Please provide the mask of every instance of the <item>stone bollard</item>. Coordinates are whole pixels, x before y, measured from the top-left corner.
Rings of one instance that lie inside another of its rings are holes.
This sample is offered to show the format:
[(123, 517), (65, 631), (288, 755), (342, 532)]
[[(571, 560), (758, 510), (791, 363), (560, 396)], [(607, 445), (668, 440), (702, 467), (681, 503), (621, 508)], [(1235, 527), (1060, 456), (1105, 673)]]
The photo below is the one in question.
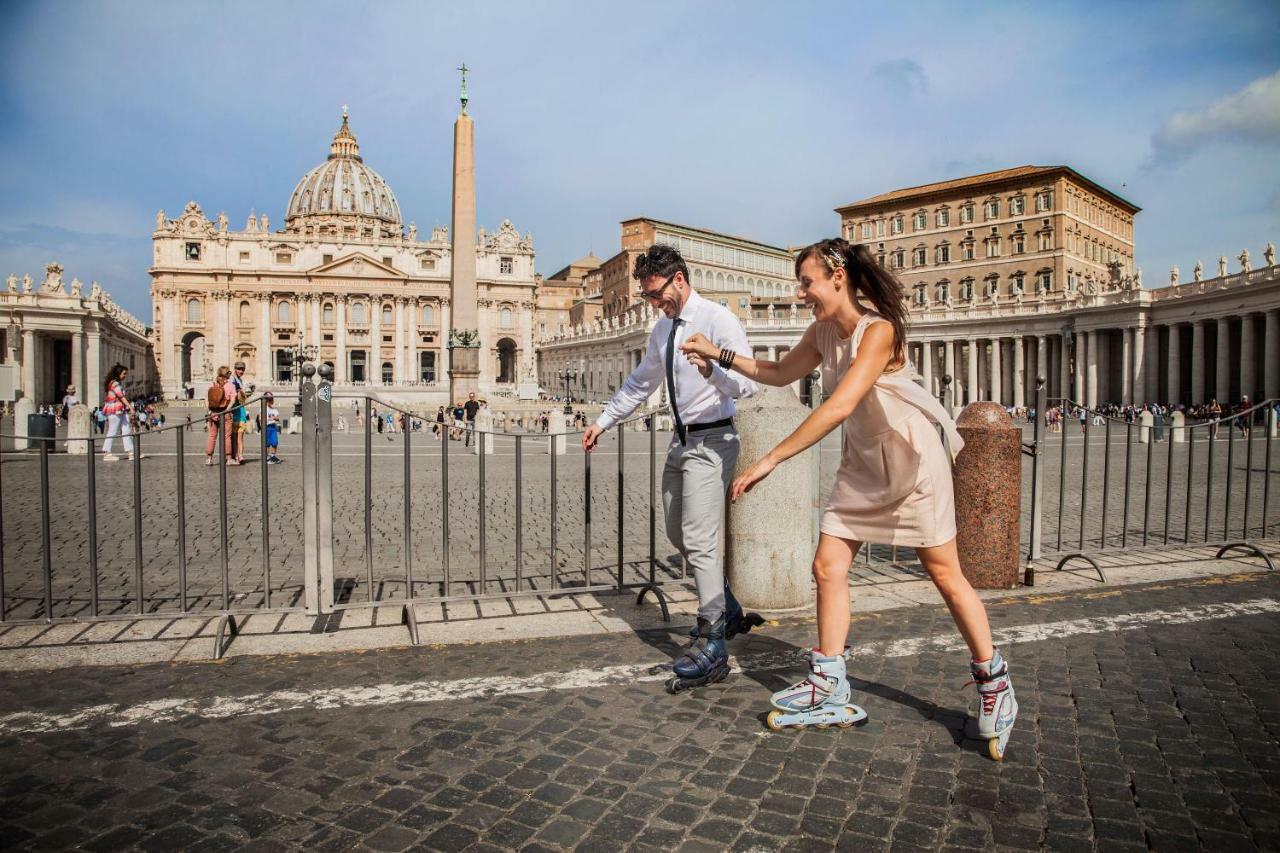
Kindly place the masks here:
[(1181, 411), (1176, 411), (1171, 414), (1170, 420), (1172, 431), (1171, 440), (1176, 443), (1182, 443), (1186, 442), (1185, 416)]
[[(777, 612), (812, 607), (814, 592), (811, 567), (816, 540), (814, 516), (818, 502), (818, 450), (817, 446), (775, 468), (771, 475), (728, 509), (725, 542), (726, 575), (736, 597), (749, 609)], [(735, 477), (784, 439), (810, 414), (792, 390), (762, 387), (756, 394), (737, 403), (736, 423), (739, 431), (741, 446)]]
[(1139, 443), (1146, 444), (1150, 442), (1154, 425), (1154, 418), (1151, 412), (1147, 411), (1140, 412), (1139, 421), (1140, 425), (1139, 434)]
[(553, 436), (548, 444), (548, 454), (564, 455), (566, 451), (566, 438), (564, 434), (567, 430), (566, 416), (560, 410), (553, 410), (548, 417), (548, 432)]
[(958, 551), (963, 574), (976, 589), (1015, 588), (1020, 565), (1019, 536), (1021, 493), (1021, 431), (1012, 421), (1003, 407), (993, 402), (975, 402), (965, 407), (957, 420), (957, 427), (966, 445), (955, 462), (954, 475)]
[[(14, 408), (14, 426), (13, 435), (18, 436), (26, 436), (28, 416), (35, 413), (34, 403), (25, 396), (16, 401)], [(14, 437), (14, 450), (24, 450), (37, 445), (36, 443), (20, 437)]]
[(1280, 426), (1280, 417), (1274, 405), (1267, 410), (1266, 419), (1268, 426), (1268, 434), (1273, 438), (1278, 436), (1278, 426)]
[(494, 451), (494, 414), (486, 408), (482, 407), (476, 414), (474, 428), (476, 434), (472, 436), (472, 442), (471, 451), (473, 455), (479, 455), (480, 439), (480, 434), (484, 433), (485, 456), (492, 455)]
[(84, 455), (89, 452), (90, 444), (87, 440), (90, 436), (89, 409), (85, 404), (77, 404), (70, 407), (67, 421), (68, 425), (67, 436), (65, 443), (65, 451), (72, 455)]

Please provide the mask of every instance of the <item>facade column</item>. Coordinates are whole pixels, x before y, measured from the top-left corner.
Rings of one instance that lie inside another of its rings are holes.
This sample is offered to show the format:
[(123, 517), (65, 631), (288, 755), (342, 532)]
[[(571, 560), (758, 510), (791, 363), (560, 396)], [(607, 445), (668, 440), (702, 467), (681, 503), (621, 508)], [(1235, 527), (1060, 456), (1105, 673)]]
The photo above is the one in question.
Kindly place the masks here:
[(768, 360), (773, 361), (777, 361), (777, 347), (773, 345), (770, 345), (767, 350), (767, 356)]
[(404, 316), (405, 302), (404, 298), (397, 296), (394, 301), (394, 318), (395, 322), (393, 371), (394, 383), (400, 384), (405, 382), (404, 348), (405, 344), (405, 320)]
[(969, 404), (979, 399), (978, 364), (978, 351), (976, 338), (968, 338), (966, 344), (967, 355), (966, 360), (966, 386)]
[(924, 387), (930, 395), (936, 396), (934, 387), (933, 374), (933, 350), (931, 341), (923, 341), (921, 344), (921, 372), (924, 382)]
[(346, 349), (347, 344), (346, 311), (347, 298), (345, 294), (336, 294), (335, 299), (335, 366), (333, 383), (338, 384), (345, 384), (349, 382), (349, 376), (348, 361)]
[(1096, 409), (1098, 398), (1098, 330), (1087, 331), (1085, 367), (1085, 404), (1087, 408)]
[[(170, 292), (165, 292), (160, 304), (161, 309), (160, 322), (160, 340), (163, 346), (161, 368), (163, 372), (162, 381), (162, 388), (167, 385), (167, 394), (182, 394), (181, 359), (181, 335), (176, 324), (176, 297)], [(82, 395), (87, 394), (87, 389), (78, 389)]]
[(1122, 334), (1121, 383), (1121, 405), (1129, 405), (1133, 404), (1133, 370), (1132, 365), (1134, 328), (1128, 327), (1121, 330)]
[(450, 369), (448, 343), (449, 332), (451, 328), (451, 300), (446, 297), (441, 299), (439, 304), (440, 312), (440, 324), (439, 349), (436, 368), (436, 383), (448, 382)]
[(1013, 338), (1013, 407), (1020, 408), (1025, 407), (1025, 354), (1023, 337), (1019, 334)]
[(1208, 402), (1205, 393), (1204, 321), (1198, 320), (1192, 324), (1192, 353), (1191, 376), (1191, 404), (1203, 404)]
[(1274, 309), (1266, 312), (1264, 324), (1264, 341), (1263, 345), (1264, 361), (1263, 395), (1267, 398), (1273, 398), (1280, 397), (1280, 309)]
[(269, 384), (275, 382), (272, 345), (271, 308), (271, 298), (269, 294), (258, 295), (259, 315), (258, 331), (256, 349), (258, 361), (257, 366), (257, 378), (259, 382)]
[(382, 331), (381, 327), (382, 305), (381, 299), (371, 299), (369, 303), (371, 308), (370, 321), (370, 349), (367, 357), (366, 378), (370, 385), (380, 385), (382, 381), (381, 358), (381, 345)]
[(989, 365), (990, 371), (990, 393), (991, 401), (1003, 406), (1002, 381), (1001, 338), (994, 338), (990, 340), (991, 348)]
[(318, 348), (322, 346), (323, 340), (323, 335), (321, 317), (323, 299), (321, 295), (315, 294), (310, 297), (311, 314), (310, 325), (312, 332), (313, 342)]
[(1240, 361), (1240, 398), (1248, 397), (1251, 403), (1258, 402), (1255, 398), (1256, 392), (1256, 360), (1254, 336), (1254, 320), (1252, 315), (1244, 314), (1241, 318)]
[(1230, 389), (1231, 370), (1230, 359), (1230, 321), (1226, 318), (1217, 318), (1217, 354), (1215, 362), (1216, 370), (1214, 394), (1224, 406), (1231, 400)]
[(1167, 358), (1168, 380), (1168, 400), (1159, 402), (1165, 402), (1175, 406), (1182, 402), (1180, 351), (1180, 326), (1172, 323), (1169, 327), (1169, 345)]
[(421, 372), (419, 360), (417, 353), (418, 335), (417, 325), (421, 309), (419, 302), (416, 298), (410, 298), (406, 304), (406, 349), (405, 353), (406, 363), (406, 381), (417, 382), (421, 380)]
[(82, 331), (72, 332), (71, 341), (71, 382), (75, 387), (78, 398), (84, 401), (87, 390), (84, 381), (84, 335)]
[(90, 330), (87, 334), (85, 383), (86, 387), (81, 398), (91, 408), (95, 408), (101, 405), (103, 392), (102, 384), (103, 380), (101, 341), (100, 333), (95, 330)]

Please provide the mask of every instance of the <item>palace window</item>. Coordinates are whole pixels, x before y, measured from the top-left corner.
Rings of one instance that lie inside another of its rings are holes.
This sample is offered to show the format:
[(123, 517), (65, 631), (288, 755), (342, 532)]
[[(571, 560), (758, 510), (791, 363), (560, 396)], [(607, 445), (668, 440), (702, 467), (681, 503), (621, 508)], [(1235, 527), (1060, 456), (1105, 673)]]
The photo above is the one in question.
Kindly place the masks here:
[(960, 285), (960, 299), (967, 301), (972, 301), (974, 296), (974, 278), (966, 278), (961, 280)]
[(351, 315), (350, 320), (353, 325), (364, 325), (367, 323), (365, 302), (355, 302), (351, 304)]
[(1010, 215), (1022, 215), (1025, 210), (1025, 198), (1022, 196), (1014, 196), (1010, 201)]
[(897, 249), (892, 254), (892, 264), (894, 268), (899, 269), (903, 268), (905, 265), (905, 250), (901, 249)]
[(993, 237), (985, 241), (986, 249), (986, 257), (991, 258), (1000, 256), (1000, 241), (999, 237)]
[(282, 325), (293, 323), (292, 311), (292, 307), (291, 303), (287, 301), (279, 302), (277, 309), (277, 321)]
[(241, 301), (238, 308), (239, 322), (240, 326), (246, 326), (250, 325), (250, 315), (251, 309), (249, 301)]
[(877, 237), (881, 237), (885, 236), (885, 223), (883, 219), (881, 219), (876, 221), (875, 225), (876, 235)]
[(924, 266), (927, 262), (927, 251), (924, 247), (913, 249), (913, 266)]
[(436, 269), (436, 262), (435, 258), (427, 257), (422, 257), (419, 261), (420, 270), (427, 271), (431, 271)]
[(293, 256), (291, 252), (280, 251), (275, 253), (275, 262), (278, 264), (291, 264), (293, 260)]
[(935, 219), (937, 227), (947, 227), (949, 224), (949, 210), (945, 208), (937, 210)]
[(913, 218), (913, 230), (917, 231), (922, 230), (926, 227), (926, 216), (925, 212), (917, 212)]
[(1039, 251), (1045, 251), (1053, 249), (1053, 237), (1052, 232), (1042, 232), (1037, 235), (1037, 245)]
[(185, 242), (184, 258), (189, 261), (199, 261), (201, 256), (201, 244), (198, 242)]
[[(499, 324), (501, 328), (508, 329), (512, 327), (513, 313), (509, 307), (504, 307), (500, 309), (499, 316)], [(724, 304), (724, 300), (720, 301)]]
[(971, 239), (962, 245), (962, 260), (973, 260), (975, 256), (974, 242)]
[(1015, 234), (1011, 239), (1011, 252), (1014, 254), (1022, 254), (1025, 250), (1025, 237), (1021, 234)]
[(918, 306), (924, 306), (928, 304), (927, 287), (927, 283), (920, 283), (915, 286), (915, 301)]
[(986, 279), (986, 295), (993, 298), (998, 296), (999, 275), (993, 274)]
[(902, 214), (896, 214), (891, 221), (891, 233), (896, 235), (902, 233), (904, 229), (904, 218)]
[(937, 291), (938, 300), (943, 303), (949, 303), (950, 301), (949, 281), (945, 280), (938, 282)]
[(967, 203), (960, 208), (960, 223), (965, 224), (972, 223), (974, 219), (974, 205), (971, 203)]
[(508, 256), (501, 256), (499, 260), (499, 273), (505, 275), (509, 275), (513, 273), (513, 258)]
[(1019, 272), (1012, 275), (1011, 278), (1010, 293), (1016, 295), (1021, 295), (1024, 291), (1024, 284), (1025, 278), (1024, 274)]
[(421, 324), (428, 327), (434, 325), (435, 321), (433, 306), (429, 305), (423, 305), (421, 312)]
[(870, 222), (863, 222), (861, 225), (861, 239), (865, 241), (871, 238), (872, 232), (872, 226)]
[(1044, 270), (1038, 273), (1037, 280), (1038, 289), (1040, 293), (1045, 294), (1052, 292), (1052, 272), (1048, 270)]
[(390, 325), (394, 322), (392, 305), (384, 304), (381, 309), (381, 322), (384, 327)]
[(239, 263), (243, 265), (248, 265), (250, 262), (250, 251), (239, 251)]
[(984, 208), (984, 216), (987, 220), (999, 218), (999, 200), (992, 200), (985, 203)]
[(382, 383), (385, 385), (389, 385), (393, 383), (394, 379), (394, 368), (391, 362), (383, 362), (381, 372)]
[(202, 322), (202, 302), (198, 299), (192, 298), (187, 301), (186, 308), (186, 320), (190, 323), (198, 323)]
[(432, 383), (436, 381), (436, 353), (432, 351), (421, 351), (419, 354), (419, 382)]
[(333, 325), (335, 321), (335, 309), (333, 303), (325, 303), (322, 307), (322, 324), (327, 325)]
[(1035, 208), (1037, 212), (1045, 212), (1052, 209), (1052, 191), (1047, 191), (1036, 194), (1036, 206)]
[(949, 244), (943, 243), (937, 249), (937, 263), (942, 264), (949, 263), (951, 260)]

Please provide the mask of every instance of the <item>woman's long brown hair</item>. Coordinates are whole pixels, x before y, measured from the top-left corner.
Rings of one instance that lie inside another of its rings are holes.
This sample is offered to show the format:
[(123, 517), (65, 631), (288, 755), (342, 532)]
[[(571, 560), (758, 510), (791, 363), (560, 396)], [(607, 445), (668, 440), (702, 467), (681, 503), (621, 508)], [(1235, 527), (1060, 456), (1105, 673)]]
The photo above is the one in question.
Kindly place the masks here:
[(905, 360), (906, 344), (906, 313), (903, 285), (891, 272), (882, 266), (865, 244), (853, 244), (841, 238), (830, 238), (807, 246), (796, 256), (795, 273), (798, 280), (802, 264), (809, 258), (817, 258), (830, 275), (838, 265), (844, 267), (852, 286), (850, 296), (859, 293), (870, 302), (875, 311), (893, 325), (895, 340), (895, 361)]

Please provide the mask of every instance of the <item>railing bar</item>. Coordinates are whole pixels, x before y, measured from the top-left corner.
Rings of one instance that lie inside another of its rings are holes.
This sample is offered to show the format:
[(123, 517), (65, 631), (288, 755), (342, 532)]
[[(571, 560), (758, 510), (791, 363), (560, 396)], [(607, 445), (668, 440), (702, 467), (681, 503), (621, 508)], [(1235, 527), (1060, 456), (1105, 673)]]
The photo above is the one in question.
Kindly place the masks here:
[(550, 457), (550, 562), (551, 590), (557, 589), (558, 585), (557, 524), (558, 497), (557, 458), (557, 437), (554, 433), (548, 436), (548, 442)]
[[(1251, 480), (1253, 458), (1253, 441), (1251, 423), (1244, 420), (1246, 447), (1246, 465), (1243, 516), (1243, 522), (1241, 535), (1244, 539), (1249, 539), (1249, 519)], [(1248, 417), (1252, 421), (1252, 415), (1244, 415)]]
[(1152, 479), (1154, 446), (1154, 429), (1148, 437), (1145, 470), (1143, 524), (1142, 542), (1144, 547), (1148, 545), (1149, 531), (1149, 522), (1151, 506)]
[[(4, 526), (3, 487), (2, 474), (0, 474), (0, 624), (6, 620), (7, 612), (7, 606), (5, 576), (5, 560), (4, 553), (5, 547)], [(3, 438), (0, 438), (0, 473), (3, 469)], [(91, 456), (93, 448), (91, 444), (90, 449)]]
[(1163, 540), (1164, 545), (1168, 545), (1171, 510), (1174, 455), (1174, 428), (1170, 427), (1168, 438), (1165, 484), (1165, 502)]
[(584, 452), (584, 553), (584, 579), (585, 585), (590, 586), (590, 582), (592, 566), (591, 551), (592, 538), (591, 467), (591, 453)]
[(133, 479), (134, 528), (135, 552), (135, 586), (137, 598), (137, 613), (144, 613), (143, 562), (143, 543), (141, 469), (142, 450), (141, 445), (141, 433), (137, 432), (133, 438), (133, 463), (132, 467)]
[(521, 592), (523, 577), (523, 536), (522, 531), (523, 517), (522, 504), (523, 486), (522, 435), (518, 434), (515, 437), (515, 538), (516, 544), (515, 567), (516, 578), (515, 593)]
[(1078, 549), (1084, 551), (1088, 496), (1089, 463), (1090, 451), (1089, 441), (1090, 437), (1090, 422), (1092, 413), (1086, 408), (1083, 435), (1084, 442), (1083, 451), (1083, 460), (1081, 472), (1081, 489), (1079, 535)]
[(482, 595), (486, 590), (487, 541), (486, 536), (487, 501), (486, 482), (486, 451), (485, 440), (487, 436), (486, 432), (477, 432), (476, 437), (476, 445), (479, 457), (478, 466), (479, 490), (478, 512), (479, 528), (479, 588)]
[[(97, 517), (95, 441), (91, 436), (87, 443), (87, 497), (89, 557), (91, 601), (91, 614), (95, 619), (99, 616), (100, 604)], [(185, 563), (180, 559), (179, 571), (180, 587), (185, 605)], [(179, 510), (179, 540), (180, 548), (183, 541), (183, 514)], [(181, 460), (181, 431), (179, 431), (179, 463)], [(178, 492), (181, 499), (182, 486), (179, 482)], [(179, 477), (181, 477), (181, 466), (179, 466)], [(94, 426), (90, 424), (91, 432)]]
[[(187, 556), (185, 506), (185, 444), (184, 429), (175, 432), (177, 458), (175, 471), (176, 487), (179, 582), (179, 599), (181, 612), (186, 613), (188, 608), (187, 590)], [(95, 553), (95, 558), (93, 563), (96, 595), (96, 502), (92, 496), (94, 479), (93, 444), (91, 439), (90, 448), (91, 528), (91, 551)], [(93, 614), (97, 615), (96, 600)]]
[(1188, 451), (1187, 462), (1186, 495), (1184, 515), (1184, 530), (1183, 545), (1190, 545), (1190, 528), (1192, 512), (1192, 483), (1194, 472), (1195, 430), (1188, 426), (1184, 427), (1187, 438)]
[(227, 493), (227, 456), (224, 435), (227, 428), (225, 412), (216, 415), (218, 424), (216, 438), (219, 457), (218, 466), (220, 533), (221, 531), (220, 557), (222, 580), (222, 608), (225, 612), (229, 607), (230, 601), (229, 578), (229, 535)]
[(649, 559), (649, 584), (656, 583), (656, 505), (655, 501), (656, 489), (656, 417), (652, 413), (649, 417)]
[(1204, 542), (1209, 541), (1211, 503), (1213, 490), (1214, 452), (1216, 441), (1216, 427), (1210, 426), (1209, 441), (1207, 451), (1207, 473), (1206, 482), (1204, 526)]
[(1125, 466), (1123, 496), (1123, 518), (1121, 540), (1121, 548), (1127, 547), (1128, 522), (1130, 515), (1132, 466), (1132, 440), (1133, 424), (1129, 422), (1126, 426)]
[[(412, 534), (411, 447), (412, 416), (404, 418), (404, 452), (403, 456), (404, 476), (403, 490), (404, 516), (404, 552), (406, 596), (411, 601), (414, 597)], [(483, 496), (483, 478), (481, 479), (481, 488)]]
[(260, 485), (261, 507), (262, 564), (264, 591), (264, 607), (271, 608), (269, 504), (269, 485), (267, 469), (268, 454), (267, 447), (268, 408), (265, 397), (260, 402), (259, 428), (260, 442)]
[(52, 578), (50, 485), (49, 480), (49, 440), (40, 439), (40, 487), (42, 562), (44, 606), (45, 620), (53, 619), (52, 606)]
[(364, 520), (366, 572), (367, 578), (367, 599), (373, 602), (375, 588), (373, 575), (372, 530), (372, 412), (370, 400), (367, 396), (363, 398), (365, 416), (363, 420), (364, 426)]
[(618, 444), (617, 453), (618, 466), (617, 499), (617, 532), (618, 578), (618, 586), (620, 590), (623, 584), (624, 566), (624, 441), (625, 424), (618, 424), (617, 437)]
[(1109, 501), (1109, 473), (1111, 421), (1109, 417), (1104, 423), (1104, 448), (1102, 505), (1100, 539), (1102, 548), (1107, 548), (1107, 528)]
[(1068, 415), (1065, 397), (1061, 402), (1062, 411), (1061, 424), (1059, 494), (1057, 529), (1057, 550), (1060, 554), (1063, 549), (1063, 537), (1065, 498), (1065, 485), (1068, 447), (1067, 438), (1068, 429), (1067, 424)]
[(1227, 422), (1228, 428), (1228, 443), (1226, 468), (1226, 489), (1223, 526), (1223, 536), (1224, 542), (1229, 536), (1232, 499), (1232, 488), (1234, 456), (1235, 432), (1236, 423), (1232, 420)]
[(450, 542), (449, 529), (449, 478), (448, 474), (449, 458), (449, 445), (450, 441), (447, 429), (442, 432), (442, 467), (441, 476), (442, 490), (441, 494), (442, 516), (442, 539), (443, 555), (442, 559), (443, 577), (443, 590), (446, 597), (449, 593), (451, 588)]
[(1269, 532), (1268, 517), (1271, 479), (1273, 424), (1280, 425), (1280, 415), (1277, 411), (1276, 401), (1272, 400), (1265, 420), (1266, 427), (1265, 441), (1266, 445), (1262, 516), (1262, 538), (1266, 538)]

